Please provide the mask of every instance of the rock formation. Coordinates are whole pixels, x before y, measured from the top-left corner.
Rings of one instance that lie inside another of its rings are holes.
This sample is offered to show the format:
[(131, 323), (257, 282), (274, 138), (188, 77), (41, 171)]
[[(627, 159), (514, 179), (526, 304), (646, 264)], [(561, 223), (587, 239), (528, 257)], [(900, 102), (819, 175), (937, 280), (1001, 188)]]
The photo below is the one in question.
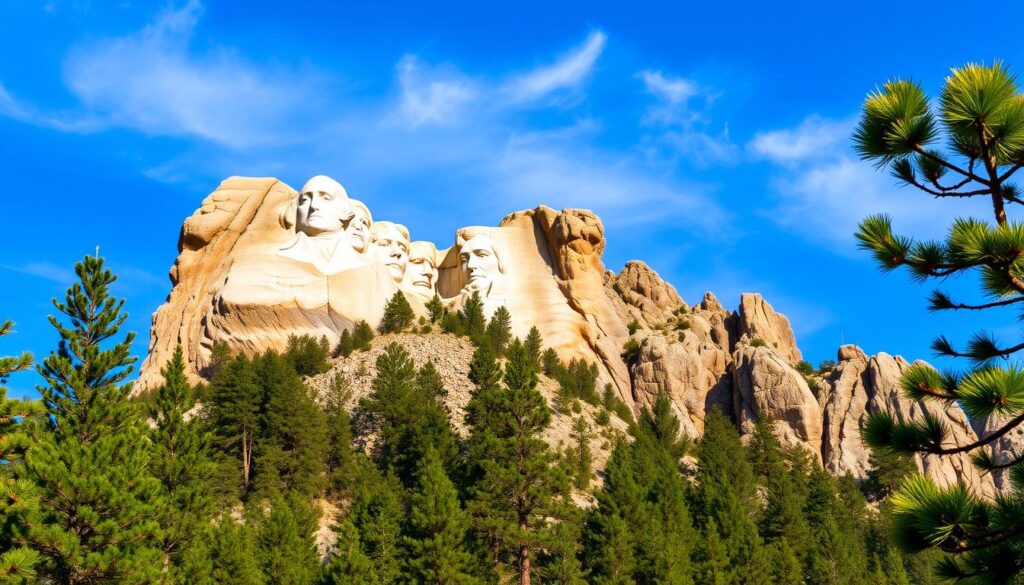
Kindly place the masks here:
[[(863, 478), (869, 469), (868, 454), (859, 433), (869, 413), (885, 410), (905, 419), (922, 416), (922, 406), (900, 397), (898, 381), (908, 362), (882, 353), (870, 358), (853, 345), (839, 348), (839, 364), (822, 378), (807, 378), (794, 368), (802, 358), (789, 321), (758, 294), (742, 294), (736, 311), (727, 310), (711, 292), (692, 308), (644, 262), (631, 261), (617, 274), (606, 270), (602, 258), (606, 240), (600, 219), (589, 210), (537, 208), (510, 214), (494, 227), (476, 226), (457, 229), (450, 242), (424, 242), (399, 223), (373, 219), (370, 205), (350, 199), (342, 186), (328, 177), (314, 177), (297, 192), (274, 178), (231, 178), (224, 181), (182, 225), (178, 257), (170, 272), (172, 288), (165, 304), (154, 314), (149, 349), (137, 386), (139, 390), (159, 383), (160, 369), (179, 343), (183, 346), (189, 376), (196, 382), (205, 376), (214, 342), (225, 342), (237, 351), (283, 350), (290, 335), (325, 336), (332, 344), (359, 319), (378, 325), (386, 302), (397, 290), (406, 294), (415, 311), (424, 316), (426, 302), (436, 295), (452, 310), (458, 310), (473, 293), (481, 295), (487, 315), (503, 305), (511, 312), (513, 334), (524, 337), (532, 325), (563, 360), (578, 358), (598, 365), (599, 384), (610, 383), (625, 403), (636, 410), (650, 406), (661, 392), (667, 393), (687, 435), (700, 436), (708, 409), (717, 408), (733, 418), (743, 434), (749, 434), (758, 418), (769, 418), (783, 444), (804, 447), (831, 472)], [(1003, 478), (980, 477), (966, 457), (927, 457), (918, 462), (924, 471), (943, 485), (963, 479), (989, 495), (1004, 484)], [(972, 441), (995, 423), (978, 422), (973, 429), (959, 408), (926, 407), (948, 425), (958, 443)], [(1024, 433), (1004, 437), (997, 446), (1003, 455), (1020, 454)], [(460, 377), (461, 359), (448, 376)]]

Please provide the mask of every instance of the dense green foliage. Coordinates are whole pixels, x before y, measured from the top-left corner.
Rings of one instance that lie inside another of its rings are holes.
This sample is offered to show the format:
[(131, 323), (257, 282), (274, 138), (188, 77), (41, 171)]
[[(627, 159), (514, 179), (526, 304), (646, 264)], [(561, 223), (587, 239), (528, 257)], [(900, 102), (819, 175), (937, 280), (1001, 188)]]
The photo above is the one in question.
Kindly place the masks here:
[(405, 295), (400, 291), (396, 291), (386, 304), (384, 310), (383, 316), (379, 328), (382, 333), (396, 333), (403, 330), (412, 324), (415, 318), (414, 312)]
[[(38, 559), (37, 553), (30, 548), (16, 544), (14, 538), (17, 505), (12, 498), (16, 493), (11, 483), (23, 459), (25, 450), (29, 445), (29, 437), (24, 431), (28, 419), (39, 410), (38, 405), (30, 401), (8, 399), (4, 384), (10, 374), (29, 369), (33, 361), (32, 355), (26, 352), (16, 357), (0, 357), (0, 459), (3, 463), (0, 467), (0, 552), (0, 583), (14, 583), (31, 580), (35, 575), (33, 568)], [(0, 336), (9, 334), (13, 329), (13, 321), (0, 322)]]
[(311, 376), (328, 371), (330, 367), (328, 359), (331, 353), (329, 343), (326, 337), (318, 339), (308, 335), (289, 336), (286, 349), (283, 356), (292, 366), (300, 376)]
[[(509, 315), (498, 313), (479, 330), (468, 376), (474, 387), (465, 410), (465, 435), (456, 432), (446, 402), (450, 399), (440, 372), (430, 360), (418, 366), (402, 346), (391, 342), (379, 355), (369, 393), (357, 401), (349, 378), (337, 372), (316, 395), (302, 375), (325, 371), (327, 343), (308, 337), (293, 338), (283, 354), (234, 355), (222, 348), (208, 386), (192, 388), (180, 348), (163, 367), (163, 383), (140, 400), (128, 400), (129, 337), (111, 342), (123, 320), (121, 302), (108, 297), (113, 278), (98, 259), (88, 258), (78, 267), (81, 280), (58, 306), (71, 325), (53, 319), (63, 341), (39, 369), (48, 384), (40, 389), (45, 417), (33, 417), (35, 404), (0, 398), (4, 489), (0, 510), (0, 583), (131, 583), (271, 585), (442, 583), (449, 584), (720, 583), (897, 584), (930, 582), (929, 558), (902, 556), (891, 541), (884, 519), (869, 507), (852, 479), (835, 480), (803, 451), (782, 448), (764, 420), (744, 447), (732, 422), (715, 411), (707, 414), (704, 437), (697, 443), (684, 436), (670, 400), (663, 394), (636, 419), (609, 383), (598, 396), (596, 366), (579, 360), (562, 363), (534, 329), (525, 341), (504, 338)], [(564, 444), (557, 451), (546, 438), (555, 415), (540, 388), (539, 366), (558, 384), (557, 402), (575, 404)], [(878, 457), (866, 488), (875, 498), (906, 472), (901, 461)], [(373, 332), (360, 325), (343, 338), (345, 352), (368, 346)], [(0, 359), (0, 379), (30, 363), (27, 357)], [(602, 472), (593, 446), (603, 443), (613, 449)], [(612, 412), (629, 425), (628, 436), (611, 423)], [(592, 492), (596, 506), (578, 507), (584, 492)]]
[[(1024, 98), (1013, 75), (998, 61), (991, 66), (969, 64), (952, 70), (933, 105), (919, 84), (896, 78), (868, 96), (853, 139), (861, 157), (889, 170), (896, 180), (936, 198), (979, 198), (991, 207), (991, 221), (975, 217), (954, 219), (943, 241), (920, 241), (893, 233), (891, 218), (880, 214), (862, 220), (856, 236), (885, 272), (905, 267), (917, 281), (972, 274), (978, 279), (984, 300), (964, 302), (937, 288), (928, 299), (930, 311), (973, 311), (1018, 306), (1024, 299), (1024, 225), (1009, 220), (1008, 209), (1024, 203), (1013, 176), (1024, 164)], [(896, 541), (907, 551), (932, 547), (956, 554), (943, 561), (941, 572), (948, 577), (979, 583), (1003, 583), (1019, 577), (1024, 568), (1024, 458), (999, 456), (992, 443), (1024, 422), (1024, 378), (1018, 360), (998, 364), (1024, 348), (1024, 344), (1007, 345), (986, 332), (978, 332), (961, 348), (942, 335), (931, 346), (938, 355), (964, 359), (970, 364), (967, 372), (941, 373), (924, 364), (914, 364), (903, 374), (902, 390), (909, 399), (959, 405), (973, 421), (989, 419), (988, 432), (972, 444), (953, 445), (947, 428), (936, 416), (926, 415), (914, 420), (898, 420), (886, 413), (874, 413), (865, 426), (864, 436), (879, 457), (889, 459), (921, 453), (941, 456), (970, 453), (981, 471), (1007, 473), (1013, 489), (994, 500), (980, 497), (961, 484), (942, 490), (922, 475), (913, 475), (900, 483), (891, 499)], [(876, 490), (891, 490), (891, 481), (878, 476)]]
[(179, 571), (187, 544), (194, 541), (211, 518), (213, 510), (213, 500), (209, 484), (214, 468), (208, 448), (208, 436), (201, 428), (197, 418), (187, 418), (187, 414), (195, 405), (194, 393), (186, 378), (182, 348), (178, 346), (171, 360), (162, 371), (164, 382), (156, 391), (154, 401), (149, 407), (151, 452), (149, 466), (152, 474), (160, 482), (163, 498), (159, 519), (163, 530), (161, 547), (174, 571)]

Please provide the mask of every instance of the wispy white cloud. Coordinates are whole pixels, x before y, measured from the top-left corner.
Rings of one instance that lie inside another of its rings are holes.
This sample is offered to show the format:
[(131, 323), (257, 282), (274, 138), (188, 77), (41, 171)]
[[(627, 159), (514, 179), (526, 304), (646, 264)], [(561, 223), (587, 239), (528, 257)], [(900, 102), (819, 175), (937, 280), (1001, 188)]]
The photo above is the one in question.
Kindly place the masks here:
[(702, 94), (701, 88), (695, 81), (679, 77), (666, 76), (662, 71), (640, 71), (637, 76), (643, 83), (646, 91), (654, 96), (658, 101), (648, 108), (645, 118), (646, 122), (673, 123), (683, 123), (690, 124), (703, 119), (702, 113), (694, 110), (689, 103), (691, 99), (696, 98)]
[(401, 90), (399, 108), (403, 121), (414, 126), (426, 124), (447, 124), (456, 122), (463, 118), (462, 108), (479, 96), (479, 91), (473, 81), (451, 68), (426, 68), (415, 55), (407, 55), (400, 60), (397, 69), (398, 82)]
[(305, 71), (300, 75), (252, 63), (230, 48), (216, 47), (203, 54), (191, 49), (192, 34), (204, 8), (198, 0), (191, 0), (181, 8), (167, 10), (158, 15), (154, 22), (137, 33), (122, 37), (104, 39), (77, 46), (70, 52), (64, 63), (64, 81), (83, 106), (75, 119), (58, 119), (13, 106), (9, 95), (0, 94), (0, 113), (63, 130), (96, 130), (108, 127), (124, 127), (155, 135), (195, 137), (228, 147), (239, 148), (291, 140), (295, 126), (320, 98), (317, 89), (326, 82), (317, 71)]
[(853, 118), (842, 120), (831, 120), (815, 115), (811, 115), (805, 119), (795, 128), (756, 133), (749, 144), (750, 150), (758, 156), (780, 164), (791, 164), (808, 160), (832, 157), (844, 150), (855, 123)]
[(501, 92), (513, 103), (531, 102), (548, 97), (558, 92), (575, 89), (581, 85), (591, 73), (606, 44), (606, 35), (601, 31), (597, 30), (590, 33), (583, 43), (551, 65), (539, 67), (522, 75), (514, 77), (506, 82)]
[(64, 132), (87, 133), (95, 131), (102, 127), (102, 122), (94, 117), (74, 114), (52, 114), (41, 111), (32, 104), (16, 98), (0, 83), (0, 115), (25, 123)]
[(643, 84), (646, 91), (655, 100), (646, 110), (642, 122), (654, 131), (647, 139), (649, 152), (655, 156), (664, 157), (671, 161), (683, 158), (700, 166), (736, 162), (737, 148), (730, 138), (728, 126), (723, 124), (720, 130), (713, 130), (709, 110), (720, 92), (712, 88), (704, 87), (694, 80), (666, 74), (661, 71), (644, 70), (635, 75)]
[[(82, 111), (99, 119), (103, 127), (122, 126), (153, 135), (179, 136), (191, 141), (191, 147), (173, 160), (151, 163), (142, 172), (155, 180), (192, 183), (199, 189), (197, 178), (233, 174), (278, 175), (287, 180), (324, 172), (351, 173), (365, 183), (404, 188), (428, 176), (435, 185), (451, 177), (450, 191), (430, 199), (431, 214), (455, 211), (499, 218), (514, 209), (544, 204), (594, 208), (610, 226), (664, 223), (713, 235), (727, 214), (709, 195), (709, 187), (684, 181), (639, 155), (633, 146), (613, 149), (599, 146), (603, 123), (600, 118), (576, 113), (608, 40), (604, 32), (593, 30), (572, 50), (549, 63), (517, 73), (465, 72), (454, 63), (435, 63), (413, 54), (404, 55), (393, 68), (393, 91), (377, 97), (346, 95), (334, 89), (331, 74), (256, 63), (230, 47), (218, 46), (199, 52), (193, 39), (204, 10), (198, 0), (192, 0), (180, 8), (159, 13), (152, 24), (135, 33), (76, 46), (65, 60), (65, 82), (82, 104)], [(388, 196), (377, 202), (369, 192), (361, 196), (384, 213), (406, 213), (418, 203)], [(678, 81), (662, 76), (656, 94), (679, 107), (687, 90)], [(692, 149), (715, 153), (714, 144), (695, 144)], [(542, 126), (530, 124), (534, 113), (545, 117)], [(684, 139), (670, 135), (678, 128), (667, 128), (666, 141)]]
[(69, 285), (76, 281), (77, 277), (73, 271), (65, 267), (46, 261), (35, 261), (26, 263), (19, 265), (12, 265), (0, 264), (0, 268), (45, 279), (63, 285)]
[(851, 151), (849, 139), (851, 119), (831, 120), (812, 115), (794, 128), (760, 133), (748, 144), (749, 149), (778, 164), (779, 172), (772, 185), (776, 198), (775, 207), (761, 211), (780, 226), (817, 243), (824, 243), (837, 253), (854, 257), (863, 257), (856, 248), (854, 234), (860, 221), (869, 214), (886, 213), (893, 217), (895, 230), (924, 238), (942, 238), (951, 219), (958, 215), (984, 215), (985, 207), (976, 201), (936, 201), (926, 194), (910, 188), (901, 188), (888, 173), (875, 169), (870, 163), (857, 160)]

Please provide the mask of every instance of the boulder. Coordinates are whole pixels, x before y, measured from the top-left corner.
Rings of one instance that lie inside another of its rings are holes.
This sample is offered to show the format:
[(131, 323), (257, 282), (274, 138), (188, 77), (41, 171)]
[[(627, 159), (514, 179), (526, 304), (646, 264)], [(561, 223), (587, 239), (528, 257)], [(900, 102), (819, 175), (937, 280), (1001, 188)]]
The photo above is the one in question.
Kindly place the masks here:
[(759, 339), (778, 351), (780, 355), (793, 365), (802, 360), (802, 355), (796, 344), (795, 338), (789, 320), (783, 315), (775, 312), (771, 305), (759, 294), (743, 293), (741, 297), (738, 315), (738, 332), (740, 336), (746, 335), (750, 340)]
[[(869, 358), (858, 348), (843, 345), (838, 356), (840, 362), (827, 380), (822, 448), (822, 458), (825, 468), (837, 475), (848, 473), (859, 479), (866, 478), (869, 468), (869, 450), (862, 440), (860, 433), (869, 414), (876, 412), (890, 412), (898, 421), (919, 420), (926, 411), (939, 418), (950, 431), (950, 441), (960, 445), (975, 441), (977, 436), (962, 410), (956, 405), (945, 406), (935, 402), (916, 402), (902, 396), (899, 381), (910, 364), (900, 357), (882, 353)], [(962, 480), (983, 494), (990, 495), (995, 492), (995, 485), (989, 476), (982, 476), (971, 464), (969, 454), (951, 456), (938, 456), (932, 455), (916, 458), (921, 470), (942, 486), (950, 486)]]
[(771, 421), (777, 436), (783, 446), (802, 446), (816, 458), (820, 458), (822, 427), (821, 414), (817, 400), (804, 379), (788, 362), (787, 358), (774, 348), (748, 346), (737, 350), (733, 357), (732, 378), (735, 415), (741, 434), (747, 435), (753, 432), (756, 422), (761, 419), (767, 419)]

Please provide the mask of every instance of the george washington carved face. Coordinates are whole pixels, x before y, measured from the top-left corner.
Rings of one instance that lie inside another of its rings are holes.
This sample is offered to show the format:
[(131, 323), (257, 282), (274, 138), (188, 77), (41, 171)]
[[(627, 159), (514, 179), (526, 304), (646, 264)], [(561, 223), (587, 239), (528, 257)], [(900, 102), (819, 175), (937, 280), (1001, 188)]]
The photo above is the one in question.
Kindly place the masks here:
[(353, 210), (344, 188), (335, 180), (321, 174), (310, 179), (302, 188), (297, 198), (295, 222), (296, 230), (310, 236), (341, 232), (345, 224), (353, 215)]

